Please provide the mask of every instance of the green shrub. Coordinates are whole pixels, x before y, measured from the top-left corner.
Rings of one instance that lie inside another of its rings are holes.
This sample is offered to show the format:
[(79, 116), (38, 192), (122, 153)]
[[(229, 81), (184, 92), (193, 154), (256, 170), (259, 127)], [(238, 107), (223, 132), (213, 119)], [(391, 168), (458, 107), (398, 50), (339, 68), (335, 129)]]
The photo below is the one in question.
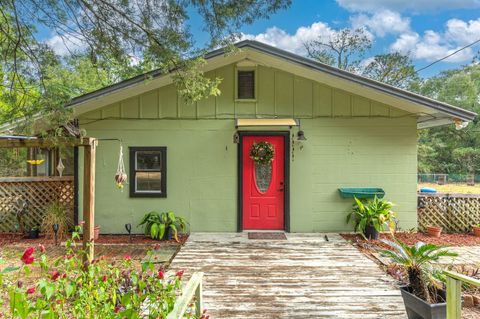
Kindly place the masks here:
[[(96, 260), (85, 266), (83, 259), (86, 252), (76, 247), (76, 240), (80, 240), (78, 227), (66, 244), (66, 254), (54, 261), (49, 261), (45, 253), (45, 249), (41, 244), (38, 248), (30, 247), (25, 250), (17, 265), (3, 268), (0, 261), (0, 313), (8, 310), (7, 318), (35, 319), (40, 318), (76, 318), (83, 319), (100, 318), (104, 319), (165, 318), (172, 310), (180, 292), (183, 271), (166, 275), (162, 269), (156, 269), (151, 262), (143, 263), (140, 271), (133, 264), (131, 258), (127, 255), (120, 261)], [(194, 318), (191, 312), (185, 318)]]

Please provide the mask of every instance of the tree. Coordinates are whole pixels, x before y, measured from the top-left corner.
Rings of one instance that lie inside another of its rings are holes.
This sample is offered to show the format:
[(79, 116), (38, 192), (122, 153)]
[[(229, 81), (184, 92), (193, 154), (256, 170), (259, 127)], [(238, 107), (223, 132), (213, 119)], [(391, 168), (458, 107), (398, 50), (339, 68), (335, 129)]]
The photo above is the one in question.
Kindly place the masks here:
[(462, 148), (458, 148), (453, 150), (453, 156), (458, 160), (460, 164), (468, 174), (474, 174), (480, 167), (480, 149), (471, 147), (464, 147)]
[[(461, 148), (467, 148), (480, 149), (480, 131), (478, 121), (475, 120), (464, 129), (457, 131), (453, 125), (447, 127), (443, 126), (422, 130), (419, 136), (419, 172), (424, 173), (458, 173), (465, 170), (465, 169), (458, 157), (454, 156), (454, 150)], [(436, 76), (424, 81), (416, 83), (413, 87), (415, 91), (423, 95), (460, 107), (477, 112), (480, 110), (480, 106), (478, 98), (480, 94), (480, 65), (471, 65), (455, 70), (451, 70), (443, 72)], [(428, 151), (428, 154), (422, 151)]]
[(367, 64), (362, 73), (365, 76), (384, 83), (401, 88), (407, 88), (411, 82), (418, 79), (416, 71), (410, 58), (397, 52), (385, 54), (377, 55)]
[(325, 40), (322, 34), (315, 40), (304, 43), (308, 56), (323, 63), (337, 67), (337, 68), (353, 72), (356, 72), (361, 62), (361, 59), (366, 51), (371, 48), (372, 43), (365, 29), (349, 29), (347, 28), (336, 31)]
[[(205, 62), (202, 57), (205, 51), (197, 49), (198, 44), (192, 39), (191, 28), (192, 16), (198, 16), (210, 38), (205, 49), (221, 46), (231, 47), (232, 41), (238, 37), (237, 31), (242, 25), (254, 22), (290, 5), (290, 0), (260, 0), (238, 1), (214, 0), (79, 0), (0, 0), (0, 50), (2, 62), (0, 72), (3, 80), (1, 90), (2, 109), (11, 112), (22, 109), (16, 116), (25, 116), (36, 112), (40, 109), (59, 112), (70, 95), (68, 84), (58, 97), (58, 87), (47, 88), (46, 78), (53, 68), (62, 68), (66, 61), (55, 55), (49, 46), (40, 40), (38, 28), (45, 29), (64, 43), (70, 55), (79, 54), (89, 58), (91, 66), (109, 75), (106, 79), (111, 82), (120, 80), (158, 68), (162, 72), (173, 72), (174, 83), (186, 100), (195, 101), (206, 96), (218, 94), (219, 79), (207, 79), (199, 69)], [(67, 59), (67, 66), (64, 71), (69, 71)]]

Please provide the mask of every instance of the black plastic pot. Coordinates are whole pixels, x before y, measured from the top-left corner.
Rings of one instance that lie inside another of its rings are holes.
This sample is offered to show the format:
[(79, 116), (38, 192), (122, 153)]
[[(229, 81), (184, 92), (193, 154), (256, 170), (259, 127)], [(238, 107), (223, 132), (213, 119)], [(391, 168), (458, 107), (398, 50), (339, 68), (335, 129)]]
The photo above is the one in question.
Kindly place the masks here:
[(365, 227), (364, 234), (367, 239), (371, 239), (376, 240), (379, 238), (379, 233), (375, 228), (373, 225), (368, 225)]
[[(446, 303), (429, 304), (423, 300), (412, 294), (409, 286), (403, 286), (405, 287), (400, 287), (406, 310), (409, 319), (446, 319)], [(438, 293), (445, 301), (445, 291), (439, 291)]]
[(163, 240), (172, 240), (173, 238), (173, 232), (171, 228), (169, 227), (167, 227), (164, 235)]
[(40, 231), (37, 229), (33, 230), (28, 231), (28, 233), (27, 237), (30, 239), (34, 239), (39, 238)]

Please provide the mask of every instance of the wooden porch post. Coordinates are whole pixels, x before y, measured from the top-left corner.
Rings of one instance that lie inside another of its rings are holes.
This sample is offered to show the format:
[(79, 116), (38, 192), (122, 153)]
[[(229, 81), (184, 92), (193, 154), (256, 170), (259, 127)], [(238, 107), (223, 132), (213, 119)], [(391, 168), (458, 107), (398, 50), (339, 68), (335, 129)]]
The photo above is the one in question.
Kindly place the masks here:
[(84, 149), (84, 172), (83, 205), (83, 215), (85, 223), (83, 233), (83, 248), (87, 253), (85, 262), (91, 262), (94, 257), (94, 224), (95, 222), (94, 217), (95, 195), (95, 164), (97, 140), (92, 138), (88, 138), (88, 143), (85, 144)]

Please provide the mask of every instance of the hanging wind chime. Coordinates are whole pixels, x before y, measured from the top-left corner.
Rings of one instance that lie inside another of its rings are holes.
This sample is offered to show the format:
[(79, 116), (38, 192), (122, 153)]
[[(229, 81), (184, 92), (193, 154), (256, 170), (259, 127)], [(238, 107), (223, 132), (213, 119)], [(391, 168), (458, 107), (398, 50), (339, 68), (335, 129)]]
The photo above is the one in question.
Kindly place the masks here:
[(65, 168), (65, 167), (62, 161), (62, 158), (59, 158), (59, 160), (58, 164), (56, 168), (58, 172), (60, 177), (62, 177), (63, 172)]
[(124, 185), (125, 184), (127, 180), (127, 176), (124, 163), (123, 156), (123, 147), (124, 146), (120, 145), (120, 149), (118, 163), (117, 170), (115, 176), (115, 180), (117, 187), (123, 191)]

